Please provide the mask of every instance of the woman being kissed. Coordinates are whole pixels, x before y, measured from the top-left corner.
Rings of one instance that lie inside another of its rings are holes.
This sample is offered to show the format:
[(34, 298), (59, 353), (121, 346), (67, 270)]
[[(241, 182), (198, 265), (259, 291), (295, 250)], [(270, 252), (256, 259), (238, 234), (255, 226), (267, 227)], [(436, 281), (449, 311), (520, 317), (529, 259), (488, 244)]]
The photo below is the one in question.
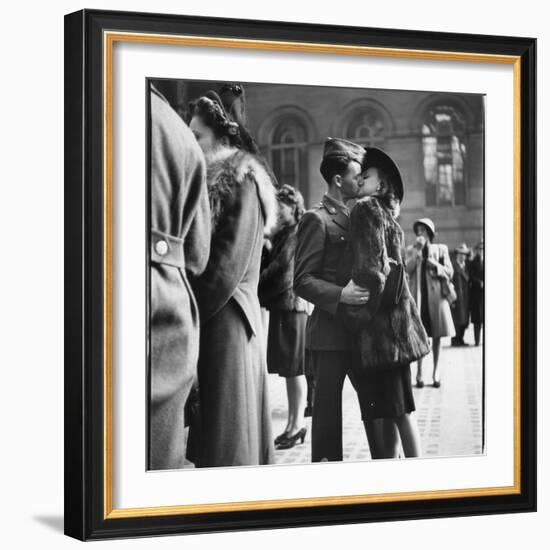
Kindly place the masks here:
[(369, 290), (370, 296), (366, 304), (359, 306), (341, 305), (339, 314), (354, 334), (357, 345), (354, 363), (354, 370), (358, 391), (362, 393), (361, 412), (373, 458), (397, 458), (402, 446), (404, 457), (417, 457), (421, 455), (420, 437), (414, 413), (415, 407), (411, 381), (410, 363), (429, 353), (429, 342), (414, 301), (411, 296), (405, 274), (402, 254), (404, 247), (404, 233), (397, 221), (404, 194), (402, 178), (397, 165), (386, 153), (377, 148), (367, 147), (358, 199), (350, 213), (350, 231), (352, 262), (352, 279), (359, 286)]

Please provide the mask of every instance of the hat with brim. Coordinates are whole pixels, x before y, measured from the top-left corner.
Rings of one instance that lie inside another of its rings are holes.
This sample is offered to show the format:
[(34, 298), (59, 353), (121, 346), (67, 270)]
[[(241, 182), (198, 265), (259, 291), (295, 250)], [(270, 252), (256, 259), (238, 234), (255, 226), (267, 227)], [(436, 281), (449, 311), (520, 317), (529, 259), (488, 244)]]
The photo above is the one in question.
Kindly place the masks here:
[(455, 252), (458, 254), (463, 254), (467, 255), (471, 252), (465, 243), (463, 243), (455, 249)]
[(389, 155), (379, 148), (373, 147), (366, 147), (365, 150), (366, 153), (362, 165), (364, 171), (372, 167), (379, 169), (385, 174), (389, 181), (388, 183), (391, 185), (398, 200), (402, 202), (404, 194), (404, 188), (401, 173), (396, 163)]
[(431, 239), (433, 240), (435, 236), (435, 227), (434, 223), (431, 219), (427, 218), (423, 218), (415, 221), (413, 225), (413, 230), (416, 234), (416, 232), (418, 225), (423, 225), (428, 230), (431, 235)]
[(365, 151), (363, 147), (357, 144), (347, 140), (339, 138), (333, 138), (329, 137), (325, 142), (323, 154), (323, 160), (331, 158), (339, 159), (345, 162), (355, 161), (362, 164), (365, 155)]

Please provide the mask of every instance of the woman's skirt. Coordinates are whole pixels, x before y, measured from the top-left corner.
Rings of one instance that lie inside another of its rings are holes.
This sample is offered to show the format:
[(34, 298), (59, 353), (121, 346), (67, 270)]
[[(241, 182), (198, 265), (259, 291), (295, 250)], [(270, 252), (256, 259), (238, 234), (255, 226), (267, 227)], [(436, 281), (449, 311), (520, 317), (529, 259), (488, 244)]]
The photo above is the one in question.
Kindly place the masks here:
[(201, 342), (198, 369), (202, 424), (197, 466), (207, 467), (269, 464), (275, 462), (271, 427), (271, 413), (268, 396), (267, 377), (263, 343), (260, 337), (252, 333), (239, 305), (232, 299), (201, 328)]
[(305, 348), (307, 313), (303, 312), (272, 310), (270, 313), (267, 350), (267, 358), (268, 372), (276, 374), (286, 378), (303, 375), (305, 371)]
[(364, 371), (355, 374), (362, 416), (363, 421), (381, 418), (395, 418), (415, 410), (415, 405), (411, 381), (411, 370), (409, 364), (401, 364), (382, 369), (378, 369), (370, 371)]

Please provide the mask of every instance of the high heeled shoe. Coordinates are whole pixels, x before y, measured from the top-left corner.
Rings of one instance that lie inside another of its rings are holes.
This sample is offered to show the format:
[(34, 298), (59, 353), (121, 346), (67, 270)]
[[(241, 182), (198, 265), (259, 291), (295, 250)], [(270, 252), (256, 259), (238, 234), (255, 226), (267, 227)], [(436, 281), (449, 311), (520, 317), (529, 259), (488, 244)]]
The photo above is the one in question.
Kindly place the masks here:
[(279, 444), (287, 438), (289, 432), (285, 431), (284, 432), (278, 435), (274, 440), (274, 444), (277, 445)]
[(306, 426), (291, 436), (288, 436), (278, 444), (276, 448), (279, 450), (282, 449), (288, 449), (293, 447), (297, 444), (298, 440), (303, 444), (306, 436), (307, 430)]

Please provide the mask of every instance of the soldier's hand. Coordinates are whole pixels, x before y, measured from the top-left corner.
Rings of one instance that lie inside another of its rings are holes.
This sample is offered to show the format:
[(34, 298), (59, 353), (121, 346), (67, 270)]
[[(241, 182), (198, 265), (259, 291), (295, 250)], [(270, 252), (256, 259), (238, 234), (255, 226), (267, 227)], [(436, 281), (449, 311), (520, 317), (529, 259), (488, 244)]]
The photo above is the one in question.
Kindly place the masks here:
[(355, 284), (354, 280), (350, 280), (348, 284), (344, 287), (341, 294), (340, 301), (345, 304), (352, 305), (363, 305), (367, 303), (369, 299), (370, 295), (370, 291)]

